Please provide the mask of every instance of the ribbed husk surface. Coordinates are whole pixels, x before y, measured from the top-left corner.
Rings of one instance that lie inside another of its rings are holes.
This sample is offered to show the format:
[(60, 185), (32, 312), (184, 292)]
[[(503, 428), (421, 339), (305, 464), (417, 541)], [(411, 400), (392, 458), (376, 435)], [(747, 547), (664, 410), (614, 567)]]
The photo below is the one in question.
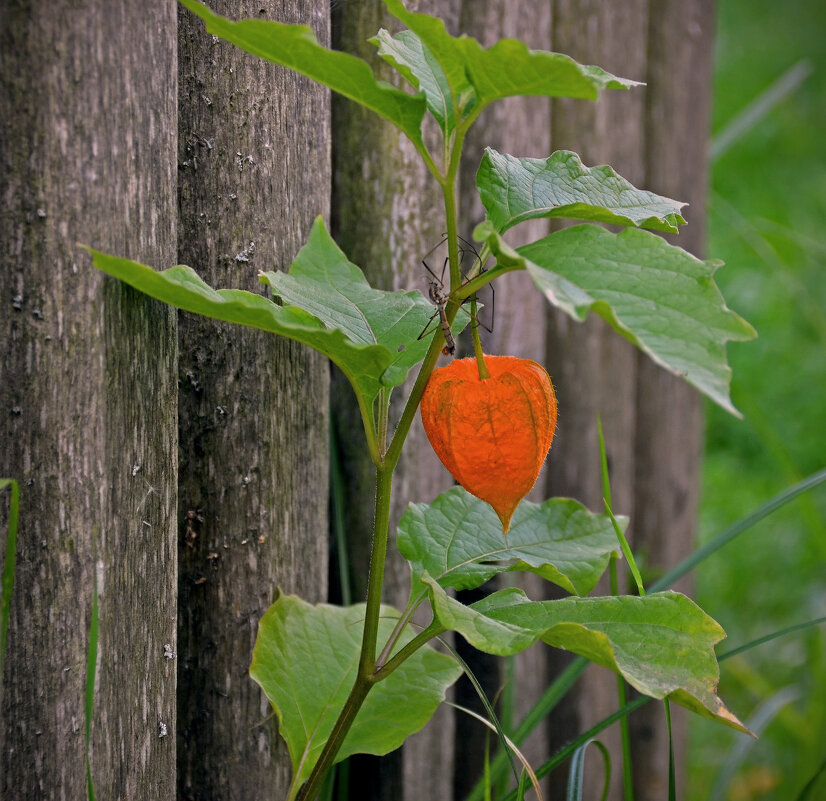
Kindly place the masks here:
[(534, 361), (508, 356), (486, 356), (485, 361), (491, 377), (481, 380), (474, 357), (458, 360), (433, 372), (421, 402), (422, 421), (428, 438), (438, 457), (461, 486), (493, 507), (507, 532), (513, 511), (534, 485), (553, 439), (557, 416), (556, 397), (549, 377), (543, 367)]

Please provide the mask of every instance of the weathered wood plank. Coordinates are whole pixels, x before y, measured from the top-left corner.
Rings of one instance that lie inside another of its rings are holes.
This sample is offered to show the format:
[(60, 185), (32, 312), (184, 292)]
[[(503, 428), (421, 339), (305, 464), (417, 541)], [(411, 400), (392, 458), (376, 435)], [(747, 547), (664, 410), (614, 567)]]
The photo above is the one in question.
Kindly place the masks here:
[(3, 358), (0, 362), (0, 472), (22, 482), (21, 528), (4, 683), (2, 725), (3, 798), (86, 798), (85, 689), (92, 602), (96, 576), (101, 621), (91, 731), (91, 770), (98, 798), (173, 799), (175, 792), (175, 670), (164, 657), (164, 644), (174, 647), (176, 603), (176, 322), (172, 311), (96, 273), (76, 240), (161, 266), (175, 258), (175, 119), (176, 83), (175, 12), (172, 2), (135, 3), (88, 0), (78, 3), (15, 2), (0, 9), (0, 87), (3, 214), (0, 218)]
[[(178, 672), (178, 798), (283, 798), (290, 779), (290, 762), (265, 696), (247, 675), (259, 619), (269, 606), (277, 587), (313, 602), (327, 599), (328, 368), (325, 360), (306, 348), (266, 334), (181, 314), (180, 325), (179, 625)], [(320, 86), (211, 37), (191, 13), (179, 10), (179, 261), (193, 266), (210, 285), (264, 292), (257, 270), (287, 269), (318, 214), (328, 215), (330, 185), (329, 94)], [(213, 11), (235, 19), (254, 17), (312, 25), (320, 42), (329, 40), (329, 14), (326, 2), (224, 0), (210, 4)]]
[[(546, 158), (551, 152), (550, 119), (550, 100), (536, 97), (515, 97), (494, 104), (485, 111), (469, 133), (465, 143), (462, 167), (460, 216), (471, 229), (485, 216), (475, 185), (476, 172), (486, 146), (520, 157)], [(547, 304), (526, 273), (513, 273), (496, 282), (494, 331), (482, 338), (487, 352), (530, 358), (545, 365), (545, 347)], [(488, 48), (505, 37), (519, 38), (535, 49), (550, 49), (551, 5), (533, 0), (464, 0), (462, 8), (462, 32), (471, 35)], [(469, 646), (463, 653), (474, 669), (492, 678), (487, 691), (492, 699), (510, 693), (514, 702), (513, 712), (516, 723), (526, 714), (541, 695), (548, 684), (546, 646), (538, 645), (513, 658), (512, 670), (508, 668), (506, 660), (475, 652)], [(481, 776), (486, 744), (492, 743), (493, 734), (480, 724), (464, 715), (456, 715), (456, 765), (454, 771), (454, 790), (457, 798), (462, 798)], [(531, 220), (507, 232), (510, 245), (527, 244), (548, 234), (547, 220)], [(544, 727), (538, 727), (521, 749), (532, 765), (538, 766), (547, 758), (548, 750)], [(540, 578), (527, 574), (511, 574), (507, 580), (518, 582), (532, 598), (541, 599), (547, 585)], [(485, 714), (475, 690), (462, 678), (456, 689), (458, 703)], [(538, 502), (546, 498), (544, 473), (528, 498)]]
[[(645, 186), (652, 190), (690, 203), (684, 214), (688, 224), (672, 242), (701, 257), (705, 256), (706, 230), (706, 203), (709, 169), (707, 151), (709, 135), (715, 3), (711, 0), (672, 1), (652, 3), (649, 14)], [(638, 422), (636, 447), (634, 545), (643, 554), (646, 567), (653, 571), (669, 569), (694, 550), (703, 437), (703, 403), (699, 394), (685, 383), (639, 355), (636, 410)], [(660, 706), (651, 704), (637, 712), (631, 721), (635, 752), (634, 765), (635, 794), (639, 801), (663, 798), (668, 790), (668, 741), (665, 718)], [(672, 704), (675, 750), (678, 755), (678, 796), (685, 783), (688, 713)], [(691, 579), (683, 579), (676, 588), (690, 593)]]
[[(347, 101), (334, 98), (334, 140), (333, 233), (342, 250), (365, 271), (372, 285), (386, 289), (423, 287), (421, 259), (439, 241), (445, 229), (440, 190), (405, 137), (378, 117)], [(412, 738), (399, 753), (381, 759), (381, 769), (372, 758), (355, 759), (351, 796), (361, 798), (449, 799), (452, 762), (452, 713), (441, 709), (420, 737)], [(354, 600), (363, 600), (371, 539), (375, 473), (365, 449), (364, 436), (350, 388), (338, 374), (333, 379), (333, 411), (335, 430), (340, 444), (347, 502), (346, 517)], [(409, 570), (395, 548), (395, 527), (408, 502), (428, 502), (453, 481), (434, 455), (418, 418), (409, 435), (394, 479), (390, 545), (386, 570), (385, 600), (398, 606), (405, 605), (409, 588)], [(386, 13), (380, 1), (342, 4), (336, 11), (336, 45), (371, 62), (385, 79), (397, 81), (366, 40), (382, 26), (395, 33), (401, 25)], [(459, 0), (431, 0), (406, 4), (411, 9), (441, 15), (455, 34), (459, 8)], [(391, 402), (391, 426), (398, 418), (412, 382), (394, 392)]]

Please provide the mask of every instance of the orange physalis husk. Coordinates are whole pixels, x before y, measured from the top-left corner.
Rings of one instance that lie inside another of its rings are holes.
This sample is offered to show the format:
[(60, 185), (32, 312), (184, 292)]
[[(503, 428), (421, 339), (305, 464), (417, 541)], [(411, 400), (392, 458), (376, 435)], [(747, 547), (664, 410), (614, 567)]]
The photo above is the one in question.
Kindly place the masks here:
[(507, 356), (485, 356), (490, 378), (480, 380), (475, 359), (465, 358), (433, 371), (422, 398), (421, 413), (426, 434), (436, 454), (458, 483), (470, 493), (490, 504), (498, 515), (506, 533), (512, 515), (518, 504), (533, 487), (552, 442), (557, 418), (557, 404), (550, 378), (542, 366), (530, 360)]

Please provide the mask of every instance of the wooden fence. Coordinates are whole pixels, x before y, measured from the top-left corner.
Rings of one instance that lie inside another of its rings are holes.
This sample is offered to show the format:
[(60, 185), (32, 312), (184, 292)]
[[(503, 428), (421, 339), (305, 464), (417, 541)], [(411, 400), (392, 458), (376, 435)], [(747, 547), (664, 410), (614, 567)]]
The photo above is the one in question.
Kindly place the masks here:
[[(317, 214), (326, 216), (341, 246), (377, 286), (412, 286), (420, 258), (442, 234), (433, 188), (396, 132), (295, 74), (261, 62), (206, 34), (200, 22), (168, 0), (17, 1), (0, 7), (0, 163), (2, 191), (0, 297), (0, 474), (21, 482), (21, 525), (2, 694), (0, 786), (8, 799), (85, 798), (88, 766), (98, 799), (279, 799), (288, 783), (289, 761), (265, 699), (247, 675), (257, 622), (278, 587), (315, 602), (328, 598), (328, 453), (331, 429), (341, 452), (352, 585), (357, 599), (364, 591), (372, 476), (346, 386), (317, 355), (292, 343), (179, 314), (95, 272), (78, 242), (155, 265), (190, 264), (212, 285), (258, 290), (257, 269), (287, 269)], [(693, 203), (679, 244), (698, 253), (702, 248), (713, 4), (710, 0), (580, 0), (421, 0), (417, 5), (487, 43), (512, 35), (648, 83), (647, 90), (617, 94), (597, 104), (514, 100), (495, 107), (477, 129), (462, 170), (462, 208), (467, 220), (478, 216), (472, 178), (484, 145), (530, 157), (569, 146), (590, 164), (608, 162), (640, 186)], [(497, 290), (495, 347), (547, 363), (559, 392), (561, 425), (540, 495), (571, 495), (600, 507), (595, 414), (602, 414), (613, 473), (615, 509), (632, 517), (633, 536), (650, 566), (673, 563), (691, 546), (701, 428), (699, 399), (595, 323), (573, 329), (510, 276)], [(382, 761), (356, 760), (351, 772), (351, 798), (461, 799), (480, 767), (479, 731), (447, 710), (398, 754)], [(393, 24), (378, 0), (334, 3), (332, 26), (328, 0), (210, 0), (212, 10), (233, 17), (264, 17), (311, 25), (319, 39), (375, 59), (366, 37)], [(596, 674), (536, 736), (528, 752), (537, 761), (613, 703)], [(449, 480), (415, 429), (396, 483), (396, 517), (409, 501), (429, 501)], [(660, 799), (666, 770), (664, 723), (642, 711), (635, 722), (638, 799)], [(527, 708), (561, 662), (539, 648), (517, 661), (519, 709)], [(401, 602), (408, 578), (397, 557), (389, 568), (388, 601)], [(502, 678), (500, 665), (480, 663), (494, 690)]]

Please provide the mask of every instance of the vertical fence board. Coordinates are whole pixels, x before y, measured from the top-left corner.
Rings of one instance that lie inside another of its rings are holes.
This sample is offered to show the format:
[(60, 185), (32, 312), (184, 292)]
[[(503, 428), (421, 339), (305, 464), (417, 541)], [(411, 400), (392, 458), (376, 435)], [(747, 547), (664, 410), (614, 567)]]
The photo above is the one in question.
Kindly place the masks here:
[[(328, 370), (325, 360), (307, 348), (264, 333), (181, 314), (180, 326), (179, 627), (178, 670), (178, 798), (283, 798), (290, 779), (290, 761), (265, 696), (247, 675), (259, 619), (270, 605), (277, 587), (313, 602), (327, 599)], [(192, 265), (210, 285), (265, 293), (257, 271), (287, 268), (308, 234), (314, 217), (329, 210), (329, 93), (318, 85), (207, 35), (201, 21), (183, 9), (179, 10), (179, 261)], [(327, 2), (225, 0), (211, 3), (212, 10), (234, 19), (254, 17), (311, 25), (322, 43), (330, 38)]]
[[(536, 97), (515, 97), (498, 102), (487, 108), (468, 134), (463, 151), (460, 216), (469, 231), (485, 217), (476, 187), (476, 173), (486, 146), (519, 157), (545, 158), (550, 154), (549, 99)], [(525, 272), (511, 274), (496, 282), (493, 332), (482, 337), (486, 352), (530, 358), (545, 365), (545, 325), (548, 305)], [(521, 39), (534, 49), (549, 49), (551, 4), (537, 0), (465, 0), (462, 7), (461, 32), (473, 36), (487, 48), (506, 36)], [(462, 651), (464, 657), (474, 669), (489, 676), (492, 682), (486, 689), (490, 698), (512, 696), (514, 720), (518, 722), (529, 710), (547, 686), (546, 646), (539, 644), (512, 659), (512, 664), (466, 646)], [(454, 770), (454, 792), (459, 799), (476, 784), (482, 773), (485, 744), (492, 742), (492, 733), (476, 721), (458, 713), (456, 725), (456, 762)], [(548, 233), (547, 220), (530, 220), (507, 232), (508, 243), (515, 246), (535, 241)], [(548, 756), (545, 731), (539, 726), (521, 749), (532, 765), (537, 766)], [(533, 599), (541, 599), (547, 583), (531, 574), (510, 574), (506, 580), (518, 582)], [(456, 689), (457, 702), (486, 715), (476, 693), (467, 680), (461, 679)], [(541, 476), (529, 498), (537, 503), (545, 498), (545, 479)], [(464, 642), (460, 639), (456, 646), (462, 649)]]
[[(649, 50), (646, 135), (646, 188), (690, 203), (683, 213), (688, 223), (678, 237), (668, 237), (670, 241), (701, 257), (705, 252), (708, 166), (714, 15), (714, 0), (652, 2), (649, 18)], [(639, 356), (636, 411), (639, 422), (636, 447), (634, 543), (650, 571), (668, 569), (692, 552), (696, 527), (703, 430), (702, 399), (689, 385)], [(631, 717), (635, 753), (635, 793), (639, 801), (664, 798), (667, 793), (668, 769), (668, 742), (664, 715), (659, 705), (648, 705)], [(687, 737), (687, 712), (672, 705), (675, 748), (678, 755), (679, 787), (685, 785), (685, 752)], [(676, 588), (690, 592), (691, 580), (683, 580)]]
[[(597, 512), (603, 508), (597, 425), (597, 414), (602, 420), (610, 475), (613, 506), (617, 513), (631, 516), (633, 524), (636, 367), (636, 350), (594, 315), (580, 326), (559, 312), (551, 313), (549, 326), (548, 359), (558, 383), (560, 424), (548, 466), (551, 494), (575, 497)], [(644, 175), (644, 94), (641, 89), (603, 93), (596, 103), (562, 99), (552, 102), (552, 149), (574, 149), (589, 166), (608, 163), (633, 183), (641, 185)], [(599, 0), (584, 3), (555, 0), (553, 23), (553, 49), (568, 54), (583, 63), (594, 63), (618, 75), (644, 81), (646, 73), (647, 0), (623, 3), (621, 7)], [(584, 730), (617, 708), (617, 689), (615, 675), (592, 666), (549, 720), (553, 752), (572, 736), (568, 726), (573, 723), (577, 731)], [(601, 738), (610, 746), (614, 765), (622, 765), (616, 725)], [(566, 776), (561, 770), (551, 777), (551, 794), (564, 794)], [(557, 651), (550, 658), (553, 673), (557, 673), (569, 659)], [(621, 769), (612, 772), (612, 798), (621, 796)], [(606, 575), (594, 593), (607, 595), (611, 589)], [(586, 795), (598, 793), (590, 778)]]
[(174, 386), (177, 352), (174, 313), (96, 272), (74, 242), (78, 241), (161, 266), (171, 263), (175, 254), (175, 138), (176, 65), (174, 4), (165, 1), (142, 4), (89, 0), (79, 3), (14, 3), (0, 9), (2, 190), (0, 298), (3, 357), (0, 363), (1, 474), (17, 478), (22, 484), (21, 521), (5, 675), (2, 723), (3, 798), (81, 798), (86, 797), (85, 682), (95, 576), (100, 608), (99, 648), (92, 718), (91, 771), (99, 798), (161, 799), (174, 797), (174, 672), (163, 655), (165, 645), (175, 643), (176, 396)]
[[(376, 115), (337, 97), (334, 102), (334, 163), (333, 222), (335, 239), (352, 260), (363, 269), (372, 285), (387, 289), (423, 288), (421, 259), (440, 239), (444, 231), (444, 216), (439, 188), (406, 138)], [(377, 764), (373, 758), (355, 758), (351, 796), (361, 798), (449, 799), (449, 777), (452, 764), (452, 713), (440, 709), (421, 737), (414, 737), (399, 753), (384, 758)], [(371, 542), (375, 471), (365, 450), (364, 436), (352, 393), (340, 375), (334, 375), (333, 402), (334, 427), (340, 444), (347, 505), (345, 512), (354, 600), (364, 599)], [(409, 570), (395, 548), (395, 527), (408, 502), (428, 502), (453, 482), (433, 454), (418, 419), (411, 430), (394, 479), (390, 542), (386, 569), (385, 601), (403, 607), (409, 590)], [(337, 47), (371, 61), (385, 80), (397, 80), (366, 41), (382, 26), (395, 33), (401, 25), (385, 12), (380, 1), (343, 4), (337, 11)], [(454, 33), (458, 17), (459, 0), (432, 0), (406, 4), (410, 9), (441, 15)], [(395, 391), (391, 403), (391, 427), (395, 424), (413, 381), (409, 381)]]

